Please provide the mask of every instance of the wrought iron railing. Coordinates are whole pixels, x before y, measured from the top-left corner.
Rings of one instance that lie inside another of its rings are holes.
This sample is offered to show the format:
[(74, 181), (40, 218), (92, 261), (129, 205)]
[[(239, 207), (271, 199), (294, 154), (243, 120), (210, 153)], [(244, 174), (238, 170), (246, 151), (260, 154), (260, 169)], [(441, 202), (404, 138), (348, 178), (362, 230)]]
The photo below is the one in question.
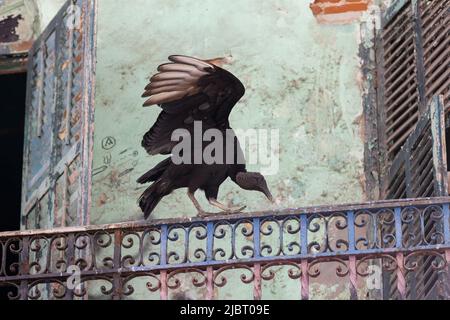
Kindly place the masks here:
[[(309, 208), (204, 218), (151, 221), (147, 223), (127, 223), (98, 226), (0, 233), (0, 286), (10, 286), (9, 299), (61, 299), (106, 298), (120, 299), (129, 297), (136, 293), (135, 286), (145, 284), (146, 292), (161, 299), (173, 298), (172, 293), (183, 285), (201, 290), (203, 299), (217, 299), (217, 289), (227, 286), (230, 269), (243, 283), (253, 285), (253, 299), (264, 298), (263, 282), (274, 280), (281, 273), (273, 268), (285, 267), (289, 279), (295, 282), (298, 292), (292, 292), (292, 298), (311, 299), (310, 282), (331, 271), (344, 285), (350, 299), (377, 297), (370, 294), (367, 281), (376, 282), (376, 267), (383, 273), (396, 274), (396, 287), (399, 298), (408, 298), (409, 280), (417, 267), (417, 261), (425, 256), (433, 258), (431, 268), (444, 274), (438, 287), (440, 298), (449, 298), (450, 224), (449, 197), (409, 200), (374, 202), (364, 204)], [(416, 235), (409, 233), (407, 226), (418, 222), (421, 227)], [(424, 220), (431, 222), (432, 231), (425, 232)], [(100, 279), (104, 284), (96, 287), (87, 283)], [(189, 283), (182, 284), (185, 274), (190, 274)]]

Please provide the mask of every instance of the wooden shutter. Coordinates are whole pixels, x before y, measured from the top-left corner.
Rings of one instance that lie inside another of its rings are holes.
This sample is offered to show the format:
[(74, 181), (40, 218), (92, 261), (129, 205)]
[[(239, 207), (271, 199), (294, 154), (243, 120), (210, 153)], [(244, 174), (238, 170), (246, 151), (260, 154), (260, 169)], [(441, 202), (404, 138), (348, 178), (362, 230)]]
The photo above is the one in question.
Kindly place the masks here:
[(376, 41), (377, 76), (377, 89), (379, 116), (379, 135), (381, 150), (385, 158), (382, 164), (382, 171), (387, 168), (398, 153), (409, 135), (413, 130), (421, 114), (426, 108), (428, 101), (435, 95), (443, 94), (445, 110), (450, 106), (449, 101), (449, 46), (450, 42), (449, 31), (449, 20), (450, 0), (435, 1), (423, 0), (397, 0), (382, 16), (382, 28), (377, 32)]
[[(390, 169), (385, 192), (387, 199), (396, 199), (430, 197), (448, 196), (446, 143), (445, 136), (445, 120), (443, 96), (435, 96), (431, 101), (429, 108), (420, 119), (417, 125), (406, 141), (394, 160)], [(402, 212), (402, 232), (403, 246), (412, 248), (424, 241), (431, 244), (439, 244), (442, 239), (436, 238), (437, 234), (442, 233), (443, 227), (439, 219), (435, 219), (437, 213), (431, 208), (421, 216), (417, 215), (408, 216), (408, 212)], [(412, 272), (406, 272), (407, 292), (407, 299), (435, 299), (439, 298), (440, 291), (438, 290), (440, 281), (446, 281), (440, 278), (445, 276), (439, 274), (433, 267), (434, 257), (434, 255), (417, 258), (417, 269)], [(386, 299), (397, 298), (399, 294), (396, 290), (396, 274), (384, 273), (384, 294)], [(380, 231), (388, 234), (393, 231), (390, 226)], [(425, 239), (419, 237), (423, 232)]]
[(86, 223), (89, 198), (92, 134), (92, 118), (93, 113), (91, 83), (93, 75), (94, 25), (94, 1), (85, 1), (80, 0), (67, 2), (35, 43), (29, 53), (28, 82), (26, 108), (26, 119), (22, 199), (22, 228), (28, 229), (80, 225)]
[[(378, 134), (380, 150), (381, 199), (417, 198), (448, 195), (445, 137), (445, 116), (449, 109), (449, 73), (448, 69), (450, 52), (449, 22), (450, 0), (435, 1), (423, 0), (397, 0), (382, 14), (381, 29), (376, 32), (376, 55), (378, 122)], [(421, 299), (439, 297), (436, 288), (440, 278), (431, 266), (434, 258), (430, 257), (418, 261), (420, 269), (416, 275), (407, 275), (408, 298)], [(427, 237), (433, 234), (433, 229), (438, 228), (431, 217), (423, 217), (423, 222), (419, 220), (409, 224), (403, 231), (406, 246), (414, 246), (416, 239), (410, 236), (423, 226)], [(384, 298), (395, 298), (397, 294), (394, 285), (395, 275), (384, 274)]]
[(418, 11), (420, 14), (420, 33), (423, 50), (425, 81), (425, 93), (427, 100), (438, 94), (443, 96), (445, 109), (450, 107), (450, 11), (450, 0), (427, 1), (421, 0), (419, 3)]
[(386, 199), (397, 199), (431, 197), (448, 196), (447, 167), (445, 133), (445, 119), (443, 103), (443, 99), (436, 96), (429, 105), (429, 110), (422, 116), (415, 129), (406, 140), (403, 146), (392, 163), (387, 180), (388, 184), (385, 191)]

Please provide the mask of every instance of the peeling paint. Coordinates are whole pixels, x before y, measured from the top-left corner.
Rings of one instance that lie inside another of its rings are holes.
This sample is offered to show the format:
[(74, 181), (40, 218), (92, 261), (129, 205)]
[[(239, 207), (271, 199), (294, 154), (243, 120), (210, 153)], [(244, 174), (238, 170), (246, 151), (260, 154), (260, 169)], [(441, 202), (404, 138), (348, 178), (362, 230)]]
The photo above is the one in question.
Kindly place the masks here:
[(34, 42), (44, 29), (47, 24), (56, 14), (64, 2), (64, 0), (28, 0), (24, 1), (12, 0), (3, 0), (0, 6), (0, 57), (0, 73), (9, 73), (26, 71), (26, 62), (28, 50), (31, 48)]
[(3, 43), (8, 43), (17, 41), (19, 39), (19, 35), (17, 33), (16, 29), (19, 25), (19, 20), (23, 20), (23, 18), (21, 14), (15, 16), (11, 15), (7, 16), (6, 19), (0, 20), (0, 42)]

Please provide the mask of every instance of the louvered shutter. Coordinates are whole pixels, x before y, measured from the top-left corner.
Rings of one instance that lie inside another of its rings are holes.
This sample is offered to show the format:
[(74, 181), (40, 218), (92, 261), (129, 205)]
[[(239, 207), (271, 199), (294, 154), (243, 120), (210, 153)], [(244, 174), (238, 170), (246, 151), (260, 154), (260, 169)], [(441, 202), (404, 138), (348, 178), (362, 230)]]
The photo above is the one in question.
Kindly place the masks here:
[(414, 128), (420, 116), (424, 111), (430, 99), (436, 95), (443, 95), (445, 111), (450, 107), (449, 92), (450, 80), (449, 71), (450, 55), (449, 48), (450, 42), (449, 29), (450, 23), (449, 18), (450, 0), (435, 1), (423, 0), (396, 0), (392, 5), (382, 16), (382, 28), (377, 32), (376, 41), (377, 81), (377, 88), (379, 116), (379, 134), (381, 150), (385, 158), (382, 164), (382, 168), (386, 169), (400, 150), (407, 138)]
[(390, 169), (387, 181), (389, 182), (386, 188), (385, 194), (387, 199), (396, 199), (448, 196), (446, 147), (445, 136), (445, 117), (442, 97), (436, 96), (429, 105), (429, 108), (421, 118), (414, 130), (409, 136), (394, 160)]
[[(376, 41), (378, 124), (381, 156), (381, 194), (383, 199), (417, 198), (448, 195), (447, 176), (447, 159), (445, 141), (445, 117), (449, 108), (449, 73), (448, 69), (450, 52), (449, 21), (450, 0), (435, 1), (421, 0), (396, 0), (382, 16), (382, 28), (377, 32)], [(418, 272), (407, 274), (407, 298), (416, 299), (439, 298), (438, 285), (443, 275), (439, 275), (432, 267), (433, 257), (418, 259)], [(419, 239), (410, 235), (420, 234), (420, 228), (424, 229), (426, 241), (436, 241), (432, 237), (441, 228), (433, 218), (431, 209), (427, 216), (404, 223), (403, 232), (404, 245), (413, 247)], [(395, 275), (388, 272), (383, 275), (384, 281), (384, 299), (398, 298), (395, 285), (396, 279)], [(381, 230), (382, 234), (391, 230)]]
[(450, 0), (426, 1), (422, 0), (419, 3), (418, 11), (420, 15), (420, 33), (423, 49), (425, 88), (425, 94), (428, 101), (435, 95), (442, 95), (444, 100), (444, 104), (446, 111), (450, 106), (450, 14)]
[(22, 200), (22, 228), (29, 229), (81, 225), (86, 223), (89, 197), (93, 107), (91, 101), (91, 84), (93, 73), (93, 29), (94, 2), (78, 0), (67, 2), (35, 43), (29, 53), (28, 82), (26, 108), (26, 119)]
[[(442, 96), (435, 96), (430, 103), (429, 108), (420, 119), (417, 125), (406, 141), (394, 160), (389, 172), (388, 184), (386, 190), (387, 199), (397, 199), (448, 196), (447, 171), (447, 162), (445, 132), (445, 119)], [(409, 216), (407, 211), (402, 213), (402, 232), (403, 246), (411, 248), (420, 244), (424, 241), (431, 244), (437, 244), (442, 243), (442, 239), (435, 236), (442, 233), (443, 227), (440, 220), (435, 217), (440, 215), (431, 208), (421, 216), (415, 215)], [(440, 294), (439, 287), (440, 278), (446, 275), (441, 275), (433, 268), (434, 256), (417, 258), (417, 269), (406, 274), (407, 288), (407, 299), (438, 299)], [(384, 294), (386, 299), (399, 298), (396, 289), (396, 274), (386, 273), (384, 277)], [(390, 225), (380, 231), (388, 234), (394, 231)], [(425, 234), (422, 240), (421, 234)]]

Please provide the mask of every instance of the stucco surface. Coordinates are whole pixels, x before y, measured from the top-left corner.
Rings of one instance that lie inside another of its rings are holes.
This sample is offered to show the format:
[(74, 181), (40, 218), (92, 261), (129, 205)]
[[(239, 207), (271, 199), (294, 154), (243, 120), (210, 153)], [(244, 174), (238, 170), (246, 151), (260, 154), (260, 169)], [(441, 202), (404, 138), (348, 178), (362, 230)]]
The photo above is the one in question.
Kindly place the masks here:
[[(202, 58), (225, 56), (232, 57), (232, 64), (224, 66), (244, 82), (247, 93), (231, 113), (230, 122), (234, 129), (279, 129), (279, 172), (267, 177), (269, 186), (277, 200), (276, 205), (270, 205), (261, 194), (241, 190), (229, 180), (223, 184), (218, 199), (230, 204), (246, 204), (249, 211), (266, 210), (272, 207), (290, 207), (362, 201), (364, 197), (362, 178), (363, 173), (362, 108), (361, 94), (358, 82), (359, 72), (358, 43), (359, 28), (357, 24), (338, 26), (318, 25), (309, 8), (307, 0), (265, 1), (250, 0), (228, 1), (180, 1), (136, 0), (124, 6), (122, 1), (104, 0), (99, 2), (98, 23), (98, 45), (97, 58), (93, 200), (90, 223), (106, 223), (143, 219), (136, 201), (143, 189), (135, 182), (138, 177), (164, 158), (163, 156), (148, 156), (140, 146), (141, 138), (154, 122), (160, 110), (158, 107), (143, 108), (141, 95), (150, 75), (172, 54), (191, 55)], [(154, 211), (152, 218), (195, 216), (195, 209), (185, 195), (185, 190), (179, 190), (164, 199)], [(198, 197), (206, 207), (204, 196), (199, 193)], [(258, 170), (258, 165), (248, 168)]]
[[(244, 204), (252, 211), (302, 206), (364, 201), (363, 164), (364, 154), (362, 104), (359, 67), (359, 28), (357, 24), (334, 26), (319, 25), (309, 10), (309, 0), (294, 0), (184, 1), (136, 0), (124, 6), (122, 1), (104, 0), (99, 2), (97, 51), (93, 196), (91, 224), (109, 223), (143, 219), (136, 202), (144, 188), (135, 182), (138, 177), (164, 158), (163, 156), (148, 156), (140, 145), (143, 134), (152, 126), (160, 110), (156, 107), (143, 108), (141, 95), (150, 75), (172, 54), (182, 54), (205, 58), (224, 56), (231, 57), (233, 62), (225, 67), (242, 80), (248, 92), (231, 113), (230, 122), (234, 129), (279, 129), (279, 149), (274, 151), (279, 157), (279, 172), (266, 177), (277, 202), (271, 206), (261, 194), (241, 190), (229, 180), (223, 184), (218, 199), (230, 204)], [(289, 267), (274, 268), (276, 280), (263, 282), (263, 299), (299, 299), (299, 282), (288, 277)], [(311, 281), (311, 298), (348, 298), (349, 290), (337, 276), (335, 266), (323, 269), (323, 278)], [(195, 209), (186, 196), (183, 189), (163, 199), (152, 215), (153, 219), (196, 215)], [(227, 286), (215, 289), (215, 297), (223, 299), (249, 299), (253, 292), (252, 285), (244, 285), (240, 279), (241, 271), (227, 271)], [(181, 288), (170, 291), (170, 298), (204, 298), (204, 290), (192, 287), (192, 277), (180, 275)], [(133, 299), (159, 297), (145, 289), (145, 281), (136, 280)], [(206, 206), (203, 194), (197, 194), (202, 204)], [(250, 166), (251, 170), (260, 170), (259, 166)]]

